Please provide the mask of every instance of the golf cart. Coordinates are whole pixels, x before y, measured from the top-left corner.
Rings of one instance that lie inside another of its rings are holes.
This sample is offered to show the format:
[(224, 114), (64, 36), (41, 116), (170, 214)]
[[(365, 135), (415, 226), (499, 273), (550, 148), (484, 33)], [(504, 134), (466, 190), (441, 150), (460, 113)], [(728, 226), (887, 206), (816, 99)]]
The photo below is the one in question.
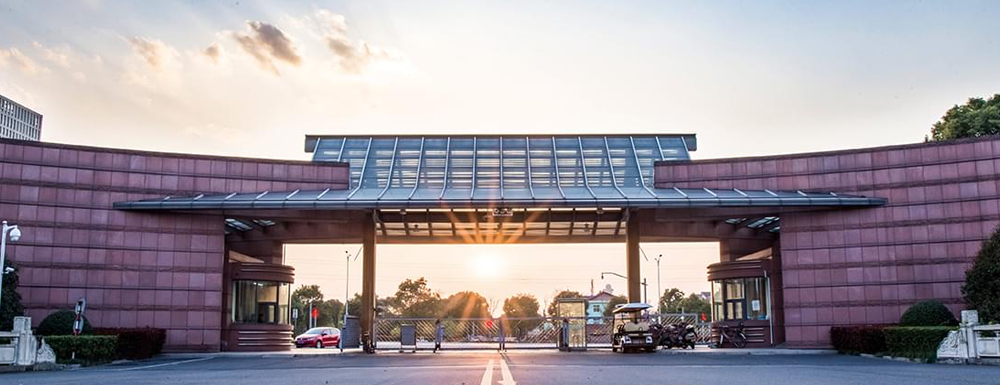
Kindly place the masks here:
[(653, 306), (643, 303), (628, 303), (616, 307), (613, 311), (612, 329), (614, 333), (612, 337), (612, 349), (614, 353), (620, 351), (624, 353), (641, 351), (654, 352), (657, 346), (647, 318), (643, 313)]

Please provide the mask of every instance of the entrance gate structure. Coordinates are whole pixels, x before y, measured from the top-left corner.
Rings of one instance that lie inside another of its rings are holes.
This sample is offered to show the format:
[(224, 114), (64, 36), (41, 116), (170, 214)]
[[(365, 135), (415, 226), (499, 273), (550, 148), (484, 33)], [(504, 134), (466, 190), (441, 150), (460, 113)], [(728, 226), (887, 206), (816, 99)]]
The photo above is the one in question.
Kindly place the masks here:
[[(234, 279), (281, 273), (280, 268), (257, 263), (266, 255), (268, 261), (280, 260), (282, 243), (361, 243), (363, 247), (362, 305), (359, 313), (364, 347), (372, 351), (375, 343), (376, 244), (555, 243), (619, 242), (625, 245), (628, 301), (641, 303), (639, 242), (720, 241), (723, 262), (778, 244), (781, 214), (880, 206), (886, 199), (824, 191), (683, 187), (673, 185), (668, 174), (654, 173), (654, 168), (686, 163), (698, 146), (694, 135), (613, 134), (609, 135), (502, 136), (306, 136), (305, 147), (316, 163), (345, 169), (331, 175), (330, 185), (307, 189), (280, 190), (281, 184), (271, 184), (272, 190), (246, 193), (246, 186), (232, 189), (241, 193), (171, 196), (114, 203), (115, 209), (210, 214), (226, 217), (226, 248), (230, 264), (225, 280), (226, 306), (233, 306)], [(233, 332), (230, 347), (255, 338), (270, 329)], [(772, 315), (773, 328), (781, 329), (781, 311)], [(237, 326), (228, 319), (223, 326), (223, 335)], [(782, 288), (781, 282), (771, 282), (771, 288)]]

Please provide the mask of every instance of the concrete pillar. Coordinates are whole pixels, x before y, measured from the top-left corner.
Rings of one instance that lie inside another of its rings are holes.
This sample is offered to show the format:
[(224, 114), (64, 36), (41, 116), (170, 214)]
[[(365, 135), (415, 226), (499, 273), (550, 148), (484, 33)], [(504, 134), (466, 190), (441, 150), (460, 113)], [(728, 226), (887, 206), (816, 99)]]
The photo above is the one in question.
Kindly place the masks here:
[(640, 225), (635, 211), (630, 211), (626, 226), (626, 268), (628, 296), (629, 302), (642, 302), (642, 292), (640, 286), (640, 251), (639, 247), (640, 233)]
[(376, 260), (375, 247), (376, 243), (375, 226), (372, 213), (368, 213), (363, 221), (362, 228), (363, 259), (362, 268), (363, 275), (362, 282), (362, 296), (360, 318), (362, 339), (362, 344), (366, 351), (372, 352), (374, 348), (374, 342), (372, 339), (374, 327), (375, 305), (375, 270)]

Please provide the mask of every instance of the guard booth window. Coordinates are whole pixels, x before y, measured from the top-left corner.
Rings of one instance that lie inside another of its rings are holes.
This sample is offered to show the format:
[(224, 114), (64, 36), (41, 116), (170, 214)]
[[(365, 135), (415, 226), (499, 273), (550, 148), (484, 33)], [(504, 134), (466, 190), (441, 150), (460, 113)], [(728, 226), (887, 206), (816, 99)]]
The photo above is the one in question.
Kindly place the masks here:
[(713, 321), (738, 320), (769, 320), (768, 303), (768, 283), (767, 278), (758, 277), (756, 278), (741, 278), (717, 280), (712, 282)]
[(264, 281), (253, 281), (239, 280), (233, 282), (233, 306), (232, 321), (236, 323), (266, 323), (289, 324), (289, 303), (290, 297), (289, 284), (285, 283)]

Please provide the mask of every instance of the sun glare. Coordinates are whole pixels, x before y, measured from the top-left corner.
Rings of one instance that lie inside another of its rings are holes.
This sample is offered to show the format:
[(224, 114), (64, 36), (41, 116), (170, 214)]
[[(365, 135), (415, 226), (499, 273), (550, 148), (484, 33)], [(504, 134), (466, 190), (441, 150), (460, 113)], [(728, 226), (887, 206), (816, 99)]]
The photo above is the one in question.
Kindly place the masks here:
[(482, 254), (475, 257), (471, 262), (471, 267), (476, 276), (483, 278), (495, 278), (502, 275), (502, 261), (496, 254)]

